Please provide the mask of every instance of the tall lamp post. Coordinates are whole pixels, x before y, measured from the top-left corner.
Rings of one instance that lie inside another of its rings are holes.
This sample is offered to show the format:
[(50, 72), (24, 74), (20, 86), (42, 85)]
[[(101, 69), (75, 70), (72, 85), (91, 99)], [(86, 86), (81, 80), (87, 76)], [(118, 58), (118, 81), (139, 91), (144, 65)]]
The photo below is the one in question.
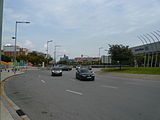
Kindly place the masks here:
[(25, 21), (16, 21), (15, 28), (15, 36), (11, 38), (15, 39), (15, 43), (14, 56), (14, 75), (16, 72), (16, 50), (17, 36), (17, 25), (20, 23), (25, 24), (29, 24), (31, 22)]
[(47, 57), (46, 55), (47, 59), (47, 66), (48, 64), (48, 46), (49, 42), (53, 42), (54, 41), (50, 40), (48, 41), (47, 42)]
[(100, 59), (101, 55), (100, 51), (101, 52), (100, 50), (104, 48), (103, 47), (99, 47), (99, 65), (101, 63)]
[(55, 65), (56, 63), (56, 55), (57, 49), (55, 48), (60, 47), (62, 46), (58, 45), (55, 45), (54, 57)]
[[(1, 53), (2, 39), (2, 30), (3, 16), (3, 0), (0, 0), (0, 12), (1, 10), (0, 15), (0, 66), (1, 64)], [(1, 82), (1, 70), (0, 72), (0, 84)]]

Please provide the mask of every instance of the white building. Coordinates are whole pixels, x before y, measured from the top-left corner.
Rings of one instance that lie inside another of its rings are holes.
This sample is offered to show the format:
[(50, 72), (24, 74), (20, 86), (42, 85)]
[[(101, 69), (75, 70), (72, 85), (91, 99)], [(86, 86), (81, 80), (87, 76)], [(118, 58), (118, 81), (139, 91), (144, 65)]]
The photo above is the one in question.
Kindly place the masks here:
[(159, 53), (160, 55), (160, 42), (154, 42), (156, 43), (147, 44), (134, 47), (130, 48), (132, 51), (134, 55), (138, 55), (146, 53), (153, 53), (154, 54)]

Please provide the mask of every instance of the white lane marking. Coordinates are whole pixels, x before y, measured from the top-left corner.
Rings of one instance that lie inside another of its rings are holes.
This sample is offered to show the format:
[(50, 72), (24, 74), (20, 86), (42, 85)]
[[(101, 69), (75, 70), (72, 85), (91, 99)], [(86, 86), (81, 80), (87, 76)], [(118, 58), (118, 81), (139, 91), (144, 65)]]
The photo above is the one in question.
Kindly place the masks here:
[(118, 89), (118, 87), (105, 85), (101, 85), (101, 87), (111, 88), (114, 89)]
[(42, 79), (41, 82), (45, 83), (44, 79), (43, 81)]
[(82, 93), (70, 90), (66, 90), (66, 92), (75, 93), (73, 94), (84, 95)]

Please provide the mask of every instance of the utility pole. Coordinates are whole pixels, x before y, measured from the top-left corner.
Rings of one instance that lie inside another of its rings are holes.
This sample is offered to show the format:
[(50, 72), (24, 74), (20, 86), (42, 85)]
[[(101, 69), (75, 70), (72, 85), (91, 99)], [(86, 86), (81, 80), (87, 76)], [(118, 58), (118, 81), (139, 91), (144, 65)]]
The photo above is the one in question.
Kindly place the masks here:
[[(2, 41), (2, 32), (3, 18), (3, 0), (0, 0), (0, 67), (1, 65), (1, 55)], [(1, 79), (1, 70), (0, 73), (0, 84), (2, 80)]]
[(17, 44), (16, 46), (17, 40), (17, 26), (19, 23), (22, 24), (29, 24), (31, 22), (25, 21), (16, 21), (15, 28), (15, 36), (11, 38), (15, 39), (15, 43), (14, 56), (14, 75), (16, 72), (16, 52), (17, 46), (16, 48)]
[(54, 56), (54, 60), (56, 65), (56, 57), (57, 47), (62, 47), (59, 45), (55, 45)]
[(48, 46), (49, 42), (52, 42), (52, 40), (48, 40), (50, 41), (47, 41), (47, 56), (46, 54), (47, 62), (47, 66), (48, 64)]
[(101, 51), (100, 50), (104, 48), (103, 47), (99, 47), (99, 64), (101, 63), (100, 59), (101, 61), (101, 52), (100, 54)]

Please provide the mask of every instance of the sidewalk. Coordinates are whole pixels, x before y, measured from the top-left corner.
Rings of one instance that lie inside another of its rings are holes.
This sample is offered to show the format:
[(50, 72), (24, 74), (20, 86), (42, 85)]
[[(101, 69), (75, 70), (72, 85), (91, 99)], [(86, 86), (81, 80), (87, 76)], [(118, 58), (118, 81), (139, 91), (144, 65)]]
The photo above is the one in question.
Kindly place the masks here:
[[(0, 86), (0, 120), (14, 120), (12, 116), (11, 116), (9, 111), (5, 105), (2, 100), (3, 94), (2, 96), (3, 92), (3, 88), (2, 87), (3, 83), (1, 83)], [(2, 81), (7, 78), (13, 75), (14, 75), (14, 73), (11, 71), (7, 72), (9, 71), (3, 71), (1, 74), (1, 79)], [(17, 72), (16, 74), (19, 74), (23, 72)]]
[(0, 112), (1, 120), (14, 120), (10, 114), (8, 110), (7, 110), (1, 100), (0, 103), (1, 101), (0, 106)]

